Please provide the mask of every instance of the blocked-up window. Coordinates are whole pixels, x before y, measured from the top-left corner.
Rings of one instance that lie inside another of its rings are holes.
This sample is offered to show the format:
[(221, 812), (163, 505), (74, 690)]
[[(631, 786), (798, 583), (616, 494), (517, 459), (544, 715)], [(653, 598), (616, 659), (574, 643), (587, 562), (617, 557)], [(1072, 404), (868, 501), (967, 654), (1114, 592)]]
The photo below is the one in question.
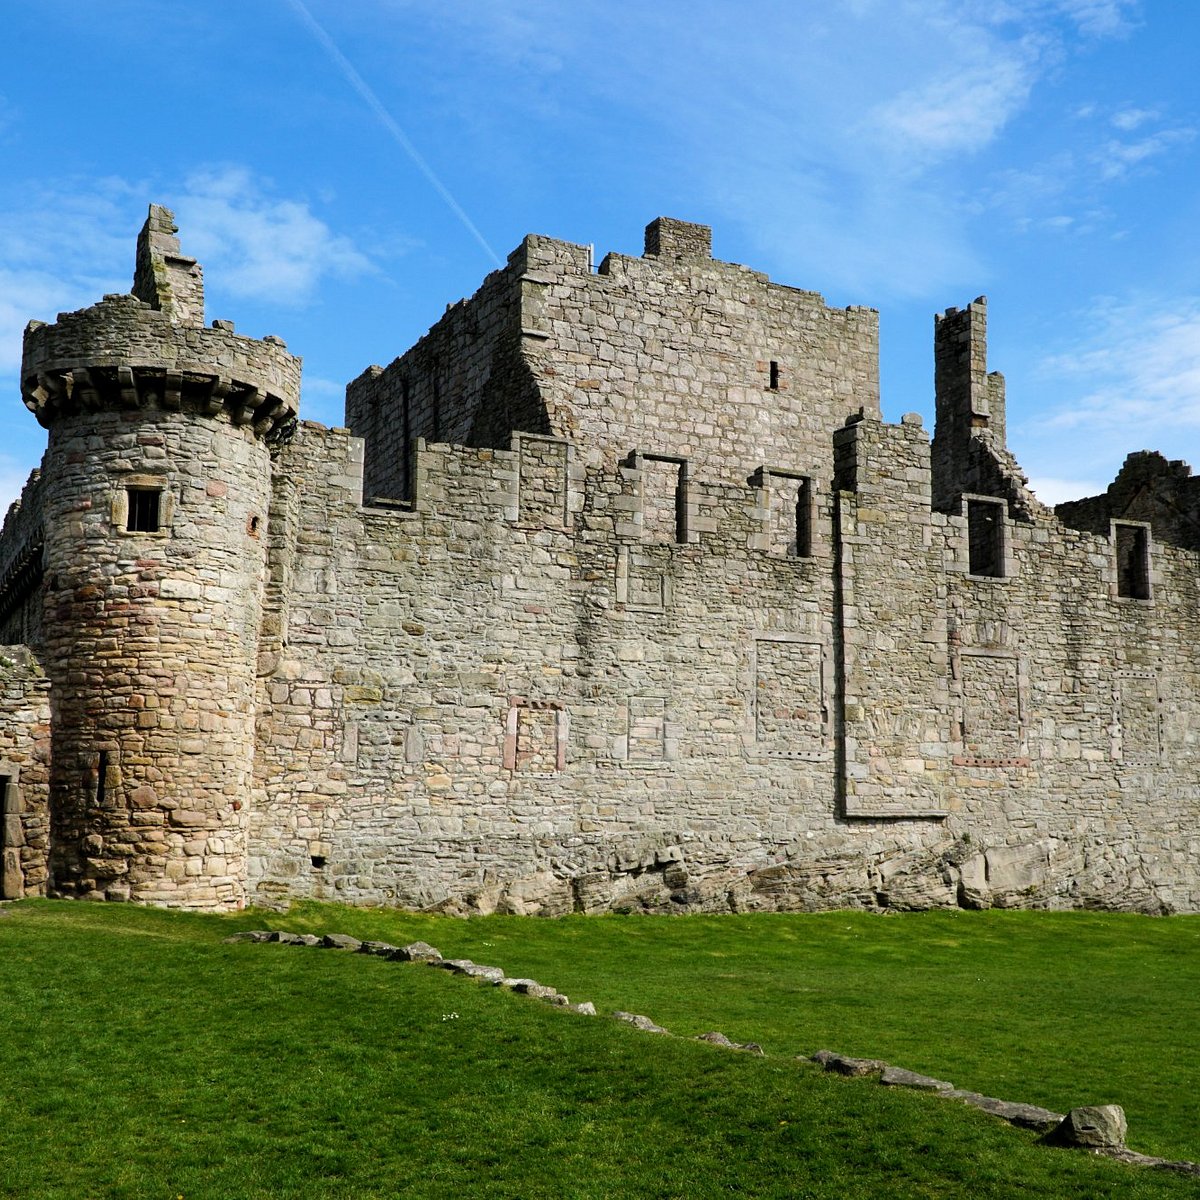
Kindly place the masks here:
[(1004, 576), (1004, 525), (1005, 507), (1003, 501), (968, 499), (967, 506), (969, 573), (974, 576), (999, 578)]
[(1116, 523), (1114, 529), (1116, 565), (1117, 595), (1124, 598), (1150, 599), (1149, 538), (1149, 530), (1143, 525)]

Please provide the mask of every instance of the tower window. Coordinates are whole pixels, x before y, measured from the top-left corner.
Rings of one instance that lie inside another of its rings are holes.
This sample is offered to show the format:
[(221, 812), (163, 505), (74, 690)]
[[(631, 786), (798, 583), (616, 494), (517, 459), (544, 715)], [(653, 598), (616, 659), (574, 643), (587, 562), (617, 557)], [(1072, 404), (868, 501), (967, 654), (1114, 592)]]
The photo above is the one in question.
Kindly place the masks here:
[(1141, 525), (1115, 523), (1114, 532), (1117, 586), (1117, 597), (1146, 600), (1150, 598), (1149, 559), (1149, 540), (1148, 529)]
[(771, 360), (769, 364), (769, 390), (778, 390), (780, 385), (780, 373), (778, 361)]
[(1000, 578), (1004, 576), (1004, 502), (968, 499), (967, 503), (969, 574), (974, 576)]
[(127, 490), (128, 500), (126, 529), (131, 532), (158, 532), (160, 528), (160, 504), (161, 490), (130, 486)]

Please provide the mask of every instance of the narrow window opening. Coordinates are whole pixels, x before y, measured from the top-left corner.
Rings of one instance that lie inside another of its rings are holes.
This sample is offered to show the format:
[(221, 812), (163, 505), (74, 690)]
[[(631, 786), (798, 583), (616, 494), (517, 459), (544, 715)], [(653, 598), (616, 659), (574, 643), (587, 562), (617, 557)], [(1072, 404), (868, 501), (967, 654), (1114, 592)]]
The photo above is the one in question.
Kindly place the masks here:
[(1149, 541), (1147, 529), (1141, 526), (1117, 524), (1115, 529), (1117, 581), (1117, 593), (1119, 597), (1145, 600), (1150, 598), (1149, 575)]
[(99, 751), (95, 798), (97, 807), (103, 807), (105, 802), (108, 764), (108, 752), (104, 750)]
[(260, 524), (260, 519), (258, 515), (252, 515), (248, 518), (247, 527), (247, 532), (252, 536), (257, 536)]
[(310, 860), (313, 868), (320, 869), (325, 867), (327, 860), (325, 855), (312, 855)]
[(402, 427), (402, 483), (401, 498), (412, 499), (412, 465), (411, 461), (412, 447), (412, 424), (410, 382), (405, 376), (401, 381)]
[(985, 500), (968, 500), (967, 507), (969, 554), (969, 573), (975, 576), (999, 578), (1004, 576), (1003, 517), (1003, 505)]
[(126, 530), (133, 532), (158, 532), (160, 528), (160, 489), (131, 487), (127, 489), (128, 503)]
[(769, 364), (769, 389), (774, 391), (779, 389), (780, 383), (780, 378), (779, 363), (772, 359)]
[[(13, 807), (11, 802), (12, 786), (12, 775), (0, 775), (0, 816), (7, 815), (12, 811)], [(0, 837), (2, 837), (5, 829), (4, 823), (0, 822)], [(2, 845), (7, 846), (6, 841)]]
[(796, 557), (811, 557), (812, 548), (811, 543), (812, 535), (810, 479), (804, 478), (799, 481), (794, 513), (795, 521), (795, 539), (793, 552)]

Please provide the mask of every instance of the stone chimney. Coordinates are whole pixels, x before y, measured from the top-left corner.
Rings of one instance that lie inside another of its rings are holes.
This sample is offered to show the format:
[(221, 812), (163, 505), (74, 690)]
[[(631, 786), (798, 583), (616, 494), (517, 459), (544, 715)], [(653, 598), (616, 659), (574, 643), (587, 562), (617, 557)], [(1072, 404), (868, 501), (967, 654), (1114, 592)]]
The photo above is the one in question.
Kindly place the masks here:
[(182, 255), (173, 213), (168, 208), (151, 204), (146, 222), (138, 236), (133, 291), (134, 296), (167, 315), (174, 324), (200, 326), (204, 325), (204, 298), (202, 269), (195, 259)]

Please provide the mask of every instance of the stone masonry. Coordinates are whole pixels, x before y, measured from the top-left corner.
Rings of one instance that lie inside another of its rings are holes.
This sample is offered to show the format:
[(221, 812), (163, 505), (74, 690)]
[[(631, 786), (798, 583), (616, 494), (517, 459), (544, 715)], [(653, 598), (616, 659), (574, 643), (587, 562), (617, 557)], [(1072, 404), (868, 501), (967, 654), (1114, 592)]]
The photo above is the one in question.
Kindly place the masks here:
[(464, 912), (1090, 906), (1159, 912), (1200, 909), (1200, 674), (1200, 492), (1186, 465), (1139, 452), (1103, 496), (1046, 509), (1004, 445), (1004, 379), (987, 371), (985, 301), (935, 319), (936, 428), (932, 443), (918, 416), (880, 420), (877, 313), (829, 309), (821, 298), (712, 257), (708, 228), (662, 217), (648, 226), (643, 257), (609, 255), (594, 270), (586, 248), (534, 236), (392, 365), (369, 368), (347, 387), (347, 429), (296, 420), (300, 364), (277, 339), (244, 339), (224, 320), (204, 327), (201, 268), (182, 254), (170, 212), (154, 206), (138, 243), (134, 292), (27, 330), (22, 399), (49, 432), (49, 448), (0, 538), (0, 773), (5, 789), (2, 895), (57, 894), (203, 908), (313, 897)]

